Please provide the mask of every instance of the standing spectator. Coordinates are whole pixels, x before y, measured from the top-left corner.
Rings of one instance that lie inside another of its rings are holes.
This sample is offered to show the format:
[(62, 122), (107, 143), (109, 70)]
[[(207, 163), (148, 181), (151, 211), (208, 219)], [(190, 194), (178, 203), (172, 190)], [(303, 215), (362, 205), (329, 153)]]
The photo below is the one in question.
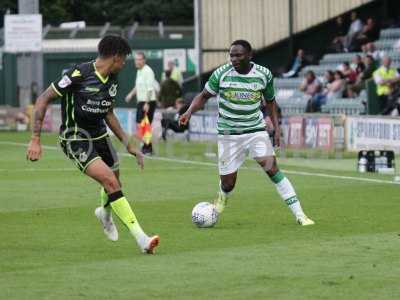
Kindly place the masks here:
[(363, 24), (361, 20), (358, 18), (357, 14), (354, 10), (351, 14), (351, 24), (348, 32), (346, 36), (342, 39), (343, 43), (344, 51), (348, 52), (350, 47), (352, 44), (355, 37), (361, 32), (363, 28)]
[[(170, 78), (175, 81), (180, 85), (178, 86), (182, 86), (183, 82), (183, 77), (181, 72), (177, 66), (176, 65), (174, 61), (168, 61), (167, 66), (166, 72), (168, 70), (171, 72)], [(163, 75), (162, 80), (164, 80), (166, 79), (165, 74), (164, 72)]]
[(395, 94), (397, 84), (400, 80), (400, 76), (396, 68), (391, 67), (391, 60), (389, 56), (384, 56), (382, 60), (382, 64), (373, 74), (374, 80), (377, 86), (377, 94), (379, 98), (381, 106), (381, 113), (384, 115), (390, 114), (393, 109), (396, 108), (396, 100), (394, 96)]
[(159, 98), (162, 108), (165, 108), (170, 107), (175, 105), (175, 103), (176, 99), (182, 96), (182, 93), (181, 88), (177, 82), (171, 78), (171, 71), (166, 69), (165, 73), (165, 77), (166, 77), (164, 81), (162, 81), (160, 91), (160, 96)]
[(307, 60), (306, 62), (305, 54), (303, 49), (299, 49), (295, 58), (294, 59), (290, 70), (282, 75), (282, 77), (287, 78), (296, 77), (303, 67), (307, 65)]
[[(156, 106), (156, 95), (154, 86), (155, 78), (153, 70), (146, 64), (146, 59), (144, 53), (140, 51), (135, 53), (135, 66), (138, 70), (136, 75), (135, 86), (131, 91), (126, 97), (125, 100), (127, 103), (130, 102), (134, 95), (136, 95), (137, 103), (137, 107), (136, 118), (137, 130), (139, 127), (139, 125), (146, 115), (151, 123), (153, 119)], [(149, 143), (143, 143), (142, 149), (142, 153), (151, 155), (153, 153), (151, 140)]]

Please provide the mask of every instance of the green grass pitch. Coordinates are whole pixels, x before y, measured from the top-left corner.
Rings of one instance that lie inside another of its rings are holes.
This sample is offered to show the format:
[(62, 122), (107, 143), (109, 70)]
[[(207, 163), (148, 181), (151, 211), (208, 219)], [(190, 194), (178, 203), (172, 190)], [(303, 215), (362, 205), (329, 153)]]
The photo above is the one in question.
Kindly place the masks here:
[[(191, 222), (191, 209), (199, 201), (210, 201), (215, 197), (218, 184), (217, 168), (211, 164), (189, 164), (178, 161), (146, 159), (145, 170), (140, 172), (132, 158), (123, 156), (121, 160), (123, 190), (146, 232), (160, 234), (161, 243), (154, 257), (140, 254), (133, 240), (118, 221), (120, 240), (115, 243), (107, 241), (93, 212), (98, 203), (98, 185), (81, 174), (59, 149), (45, 149), (41, 162), (32, 163), (25, 161), (25, 147), (19, 143), (26, 143), (30, 134), (0, 133), (0, 299), (256, 299), (400, 299), (400, 186), (388, 183), (394, 176), (361, 175), (354, 172), (354, 159), (333, 160), (281, 159), (280, 165), (295, 186), (307, 214), (316, 221), (316, 225), (303, 228), (295, 224), (293, 217), (265, 175), (250, 161), (239, 173), (238, 184), (226, 210), (216, 227), (211, 229), (197, 229)], [(211, 162), (202, 155), (208, 146), (198, 143), (182, 144), (171, 147), (160, 144), (159, 155), (164, 156), (173, 151), (178, 158)], [(42, 144), (56, 146), (55, 135), (44, 135)], [(383, 180), (374, 182), (340, 178), (341, 176)], [(327, 177), (317, 176), (316, 173), (332, 175)]]

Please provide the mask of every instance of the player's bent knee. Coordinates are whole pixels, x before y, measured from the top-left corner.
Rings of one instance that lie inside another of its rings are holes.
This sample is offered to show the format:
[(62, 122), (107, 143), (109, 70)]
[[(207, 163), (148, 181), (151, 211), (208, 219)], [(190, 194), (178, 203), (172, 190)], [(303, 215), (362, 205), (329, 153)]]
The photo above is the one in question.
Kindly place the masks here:
[(276, 161), (274, 157), (266, 157), (268, 158), (258, 159), (257, 160), (258, 164), (262, 167), (265, 172), (269, 174), (272, 173), (276, 173), (278, 169), (276, 163)]

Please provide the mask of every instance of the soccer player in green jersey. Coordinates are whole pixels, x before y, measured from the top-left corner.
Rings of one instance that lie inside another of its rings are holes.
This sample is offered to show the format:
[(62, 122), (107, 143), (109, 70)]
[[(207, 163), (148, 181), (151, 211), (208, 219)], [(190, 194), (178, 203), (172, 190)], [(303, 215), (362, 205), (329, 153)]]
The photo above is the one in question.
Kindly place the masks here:
[(265, 171), (275, 185), (279, 194), (291, 210), (298, 224), (303, 225), (311, 225), (315, 223), (309, 218), (304, 213), (292, 184), (278, 168), (273, 147), (265, 128), (265, 124), (260, 107), (261, 102), (265, 102), (266, 107), (270, 112), (275, 131), (274, 138), (275, 145), (280, 146), (280, 130), (277, 115), (277, 108), (273, 83), (273, 77), (270, 71), (264, 67), (251, 62), (252, 54), (251, 44), (244, 40), (236, 40), (231, 45), (229, 54), (231, 63), (225, 64), (214, 71), (200, 94), (195, 97), (190, 107), (180, 118), (180, 124), (187, 124), (193, 113), (201, 109), (209, 98), (217, 96), (218, 104), (218, 119), (217, 123), (218, 139), (218, 161), (220, 180), (220, 189), (215, 204), (218, 212), (222, 213), (226, 205), (228, 197), (234, 188), (237, 177), (237, 172), (244, 161), (248, 152)]
[(47, 106), (54, 100), (61, 96), (62, 124), (60, 128), (60, 144), (66, 156), (71, 159), (82, 172), (101, 184), (100, 198), (101, 206), (95, 209), (95, 214), (103, 226), (104, 232), (109, 239), (113, 241), (118, 240), (118, 232), (112, 217), (112, 211), (116, 214), (134, 237), (141, 250), (145, 253), (152, 254), (159, 241), (159, 236), (150, 237), (144, 233), (136, 217), (122, 191), (119, 179), (119, 165), (117, 155), (108, 136), (106, 125), (125, 146), (127, 151), (135, 157), (139, 167), (144, 168), (143, 154), (135, 148), (121, 127), (119, 122), (113, 111), (118, 84), (117, 79), (117, 73), (123, 68), (126, 58), (131, 52), (130, 47), (125, 39), (117, 36), (106, 36), (98, 43), (98, 56), (96, 60), (77, 65), (69, 70), (49, 86), (46, 91), (39, 96), (35, 105), (33, 119), (33, 134), (27, 150), (27, 160), (36, 161), (41, 158), (42, 150), (40, 140), (41, 129)]

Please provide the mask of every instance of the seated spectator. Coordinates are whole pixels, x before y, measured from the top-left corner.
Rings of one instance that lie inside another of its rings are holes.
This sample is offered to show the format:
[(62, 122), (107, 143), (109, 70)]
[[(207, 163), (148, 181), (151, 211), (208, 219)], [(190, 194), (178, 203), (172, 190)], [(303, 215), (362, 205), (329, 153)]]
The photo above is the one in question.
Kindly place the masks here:
[(374, 80), (377, 86), (377, 90), (376, 91), (379, 98), (380, 103), (381, 107), (381, 114), (386, 115), (391, 114), (393, 110), (397, 109), (399, 112), (399, 108), (397, 103), (398, 91), (398, 84), (400, 81), (400, 76), (396, 68), (391, 67), (391, 60), (389, 56), (384, 56), (382, 60), (382, 64), (373, 74)]
[(380, 61), (383, 56), (385, 55), (385, 51), (382, 51), (376, 50), (375, 45), (374, 43), (369, 43), (362, 45), (361, 49), (365, 56), (366, 55), (371, 55), (375, 61)]
[(351, 84), (355, 83), (356, 79), (357, 79), (357, 75), (356, 71), (351, 68), (350, 69), (350, 65), (348, 62), (344, 62), (341, 66), (340, 68), (341, 74), (342, 72), (347, 82)]
[(335, 52), (343, 52), (343, 46), (342, 42), (344, 39), (348, 30), (348, 26), (346, 25), (344, 21), (343, 16), (340, 16), (335, 19), (335, 26), (334, 33), (335, 31), (335, 36), (331, 44), (330, 49), (334, 51)]
[(282, 75), (282, 77), (287, 78), (296, 77), (303, 67), (307, 65), (308, 64), (306, 58), (305, 59), (305, 54), (303, 49), (299, 49), (295, 58), (294, 59), (290, 70)]
[(322, 88), (322, 84), (316, 76), (314, 72), (310, 70), (305, 74), (305, 78), (299, 87), (300, 91), (304, 92), (306, 95), (310, 97), (310, 98), (307, 104), (306, 111), (307, 112), (318, 112), (321, 110), (321, 106), (325, 97), (323, 96), (321, 92)]
[(373, 73), (377, 68), (376, 62), (372, 56), (373, 55), (366, 55), (364, 59), (365, 68), (364, 69), (358, 76), (357, 81), (359, 82), (361, 81), (365, 81), (373, 77)]
[(361, 32), (363, 28), (363, 25), (362, 21), (358, 18), (357, 14), (354, 10), (351, 14), (351, 24), (348, 31), (346, 35), (342, 40), (343, 47), (345, 52), (348, 52), (356, 36)]
[(177, 82), (171, 78), (171, 71), (166, 69), (165, 74), (165, 79), (161, 84), (159, 98), (160, 103), (162, 108), (165, 108), (174, 106), (175, 104), (176, 99), (177, 99), (182, 96), (182, 92), (181, 88)]
[(332, 83), (328, 84), (326, 89), (324, 92), (325, 97), (326, 95), (326, 100), (328, 101), (332, 99), (341, 98), (343, 97), (343, 93), (345, 89), (346, 85), (345, 77), (343, 73), (342, 72), (338, 70), (334, 72), (334, 80)]
[(328, 86), (327, 85), (333, 82), (335, 78), (334, 77), (334, 72), (331, 70), (329, 70), (325, 72), (322, 84), (322, 88), (324, 89)]
[(364, 63), (360, 55), (357, 55), (353, 57), (351, 65), (350, 65), (352, 69), (356, 72), (357, 76), (362, 72), (364, 71), (365, 67)]
[(302, 90), (306, 95), (313, 96), (321, 91), (322, 84), (321, 83), (316, 76), (314, 72), (310, 70), (306, 72), (305, 77), (299, 88), (301, 92)]
[(171, 130), (177, 133), (182, 133), (189, 129), (189, 124), (184, 125), (180, 125), (179, 122), (179, 117), (188, 109), (189, 105), (184, 103), (183, 99), (180, 98), (176, 100), (175, 105), (176, 113), (173, 118), (164, 118), (161, 120), (162, 130), (162, 137), (164, 141), (167, 139), (167, 130)]
[(377, 68), (376, 64), (372, 56), (367, 54), (364, 58), (364, 63), (365, 67), (363, 71), (362, 72), (358, 74), (357, 79), (355, 84), (351, 86), (350, 87), (353, 93), (358, 94), (362, 91), (361, 90), (365, 89), (365, 84), (367, 80), (372, 78), (373, 74), (373, 73)]
[(368, 18), (366, 23), (363, 27), (362, 31), (356, 35), (352, 42), (352, 44), (350, 47), (350, 51), (358, 51), (360, 50), (362, 45), (373, 42), (379, 39), (380, 29), (373, 18)]

